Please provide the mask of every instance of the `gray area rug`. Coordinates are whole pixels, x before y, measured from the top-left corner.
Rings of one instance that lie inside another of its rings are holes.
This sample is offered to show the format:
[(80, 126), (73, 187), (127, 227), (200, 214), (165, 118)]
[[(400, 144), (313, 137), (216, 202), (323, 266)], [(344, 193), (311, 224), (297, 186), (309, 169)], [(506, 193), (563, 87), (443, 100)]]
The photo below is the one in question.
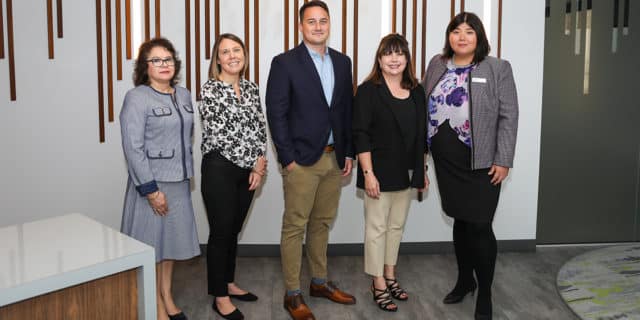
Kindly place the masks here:
[(640, 243), (613, 246), (590, 251), (575, 257), (568, 261), (560, 270), (557, 277), (557, 286), (559, 294), (569, 307), (582, 319), (610, 320), (619, 319), (640, 319)]

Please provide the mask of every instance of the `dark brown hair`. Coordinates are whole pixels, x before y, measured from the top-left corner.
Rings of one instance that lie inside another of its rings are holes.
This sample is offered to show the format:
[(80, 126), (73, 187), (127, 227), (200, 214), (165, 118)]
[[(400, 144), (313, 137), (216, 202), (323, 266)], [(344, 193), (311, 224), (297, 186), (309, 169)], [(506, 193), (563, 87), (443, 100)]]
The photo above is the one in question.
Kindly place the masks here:
[(179, 80), (179, 74), (181, 66), (181, 62), (177, 57), (175, 48), (170, 41), (165, 38), (155, 38), (144, 42), (140, 45), (137, 58), (135, 62), (133, 78), (134, 86), (144, 85), (148, 85), (150, 82), (148, 74), (148, 64), (149, 54), (152, 49), (156, 47), (161, 47), (170, 52), (175, 62), (174, 67), (174, 74), (170, 82), (172, 86), (178, 84)]
[(324, 1), (318, 0), (314, 0), (304, 3), (303, 5), (299, 10), (299, 20), (301, 24), (304, 17), (304, 11), (309, 8), (314, 7), (319, 7), (325, 10), (326, 11), (328, 16), (329, 16), (329, 9), (327, 5)]
[(402, 75), (401, 87), (408, 90), (415, 88), (418, 84), (413, 68), (411, 56), (409, 49), (407, 40), (401, 34), (393, 33), (382, 38), (378, 47), (374, 61), (374, 65), (370, 73), (366, 78), (365, 81), (371, 81), (377, 84), (381, 84), (383, 77), (379, 61), (382, 56), (391, 54), (392, 53), (402, 53), (405, 57), (407, 61), (405, 68)]
[(463, 23), (467, 24), (476, 32), (477, 44), (474, 54), (473, 63), (477, 63), (483, 60), (490, 53), (490, 46), (482, 22), (478, 16), (470, 12), (461, 12), (451, 20), (447, 27), (445, 37), (445, 45), (443, 49), (443, 56), (446, 58), (453, 58), (454, 52), (449, 42), (449, 36), (457, 27)]
[(211, 56), (212, 56), (209, 68), (208, 74), (210, 79), (214, 79), (219, 80), (219, 75), (221, 71), (220, 66), (218, 62), (218, 56), (220, 44), (224, 39), (228, 39), (233, 41), (239, 44), (242, 48), (244, 56), (244, 65), (239, 77), (243, 77), (248, 67), (248, 59), (246, 47), (241, 39), (235, 35), (230, 33), (225, 33), (218, 36), (215, 43), (213, 47)]

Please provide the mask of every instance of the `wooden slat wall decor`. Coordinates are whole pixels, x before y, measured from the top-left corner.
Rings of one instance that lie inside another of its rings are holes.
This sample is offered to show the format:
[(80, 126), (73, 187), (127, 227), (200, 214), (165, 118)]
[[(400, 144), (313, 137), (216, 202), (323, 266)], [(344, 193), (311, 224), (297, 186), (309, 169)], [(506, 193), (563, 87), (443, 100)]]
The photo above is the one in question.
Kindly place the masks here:
[(502, 24), (502, 8), (503, 2), (504, 1), (500, 0), (498, 2), (498, 42), (497, 57), (500, 58), (501, 56), (501, 44)]
[(12, 0), (6, 0), (6, 9), (7, 31), (8, 52), (9, 66), (10, 90), (10, 97), (11, 101), (16, 101), (16, 92), (15, 69), (14, 42), (13, 29)]
[(359, 13), (358, 15), (359, 9), (358, 0), (354, 0), (354, 15), (353, 38), (354, 45), (353, 52), (353, 91), (355, 92), (357, 88), (358, 76), (357, 78), (358, 70), (358, 27)]
[(102, 25), (101, 0), (95, 0), (96, 12), (96, 39), (97, 59), (98, 93), (98, 97), (99, 139), (100, 143), (105, 142), (105, 134), (104, 111), (104, 94), (103, 89), (102, 50)]
[(160, 9), (161, 11), (161, 5), (160, 0), (155, 0), (154, 8), (155, 14), (155, 36), (156, 38), (161, 36), (161, 14)]
[(397, 0), (392, 0), (392, 33), (396, 33), (397, 15)]
[(412, 63), (414, 74), (416, 74), (417, 67), (416, 62), (417, 34), (417, 0), (413, 0), (412, 5), (412, 42), (411, 40), (412, 50), (411, 54), (412, 56)]
[(130, 0), (125, 0), (125, 22), (126, 44), (126, 59), (128, 60), (132, 59), (132, 47), (131, 40), (132, 36), (131, 29), (131, 5)]
[(150, 0), (144, 0), (144, 29), (145, 41), (149, 40), (150, 38)]
[(57, 0), (56, 2), (56, 6), (57, 26), (57, 37), (59, 38), (63, 38), (63, 17), (62, 0)]
[(194, 19), (195, 47), (194, 45), (195, 56), (194, 63), (196, 67), (195, 70), (195, 80), (196, 100), (200, 102), (201, 78), (201, 64), (200, 39), (200, 0), (196, 0), (194, 3)]
[(406, 23), (407, 17), (407, 0), (403, 0), (402, 3), (402, 35), (406, 37), (406, 29), (407, 21)]
[(105, 15), (106, 23), (105, 21), (106, 41), (106, 55), (107, 63), (106, 61), (107, 75), (107, 89), (108, 111), (108, 121), (113, 123), (114, 119), (114, 109), (113, 84), (112, 43), (112, 34), (111, 11), (111, 0), (105, 0)]
[(115, 0), (116, 20), (115, 19), (116, 29), (116, 77), (118, 81), (122, 80), (122, 27), (121, 10), (122, 12), (121, 4), (121, 0)]
[(210, 26), (211, 28), (210, 21), (210, 0), (205, 0), (204, 6), (205, 16), (205, 59), (208, 60), (210, 59), (210, 49), (211, 51), (210, 42)]
[(54, 39), (53, 30), (53, 0), (47, 0), (47, 27), (48, 49), (48, 58), (50, 59), (54, 59), (54, 42), (53, 37)]
[(422, 44), (421, 51), (421, 77), (419, 78), (423, 79), (425, 74), (426, 68), (426, 36), (427, 14), (427, 0), (422, 0), (422, 21), (421, 40)]
[[(217, 39), (220, 35), (221, 34), (220, 29), (220, 0), (214, 0), (214, 5), (215, 25), (215, 39)], [(211, 50), (211, 48), (208, 48), (208, 50)]]
[(287, 51), (289, 48), (289, 0), (284, 0), (284, 51)]
[(185, 55), (185, 60), (186, 82), (186, 88), (191, 92), (191, 36), (190, 29), (191, 25), (190, 20), (190, 0), (185, 0), (185, 48), (186, 46)]
[(298, 34), (299, 34), (298, 30), (299, 20), (298, 22), (299, 12), (298, 14), (299, 8), (299, 0), (294, 0), (294, 28), (293, 26), (294, 32), (294, 47), (298, 45)]
[[(250, 26), (249, 4), (249, 0), (244, 0), (244, 39), (246, 50), (247, 53), (251, 52), (250, 51), (250, 31), (249, 24)], [(249, 79), (250, 71), (249, 58), (248, 54), (245, 58), (245, 62), (249, 66), (245, 70), (245, 76), (244, 74), (245, 79)]]
[(259, 29), (259, 0), (254, 0), (254, 64), (254, 82), (259, 85), (259, 60), (260, 62), (259, 55), (259, 40), (260, 36)]
[(0, 59), (4, 59), (5, 55), (4, 54), (4, 28), (3, 7), (2, 0), (0, 0)]
[(451, 0), (451, 6), (450, 19), (454, 19), (453, 18), (455, 15), (455, 1), (457, 0)]
[(460, 12), (464, 12), (465, 10), (465, 0), (461, 0), (460, 7)]
[(347, 0), (343, 0), (342, 3), (342, 45), (341, 52), (346, 55), (347, 39), (346, 33), (347, 25)]

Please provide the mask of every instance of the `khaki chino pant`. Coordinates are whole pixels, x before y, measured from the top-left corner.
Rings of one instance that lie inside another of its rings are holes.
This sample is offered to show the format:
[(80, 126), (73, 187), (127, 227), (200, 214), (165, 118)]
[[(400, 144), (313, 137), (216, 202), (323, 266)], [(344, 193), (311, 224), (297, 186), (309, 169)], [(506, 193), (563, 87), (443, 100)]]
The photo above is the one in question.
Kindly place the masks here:
[(297, 166), (289, 173), (285, 167), (283, 171), (283, 181), (285, 204), (281, 235), (281, 258), (286, 290), (293, 290), (300, 289), (300, 276), (303, 238), (306, 230), (306, 252), (312, 278), (327, 278), (327, 259), (326, 255), (329, 229), (336, 216), (341, 190), (342, 172), (337, 163), (334, 152), (325, 152), (317, 162), (310, 166)]
[(396, 266), (399, 248), (410, 204), (411, 196), (411, 188), (404, 189), (406, 190), (387, 192), (381, 192), (378, 200), (365, 195), (364, 199), (365, 213), (365, 273), (374, 276), (383, 276), (384, 265), (389, 265)]

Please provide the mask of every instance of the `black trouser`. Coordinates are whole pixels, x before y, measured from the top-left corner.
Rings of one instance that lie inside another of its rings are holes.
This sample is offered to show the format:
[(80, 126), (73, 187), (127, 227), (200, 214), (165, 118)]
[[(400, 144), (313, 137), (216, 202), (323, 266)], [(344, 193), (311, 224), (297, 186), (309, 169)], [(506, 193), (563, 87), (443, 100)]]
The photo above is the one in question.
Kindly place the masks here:
[(492, 222), (481, 223), (464, 221), (459, 219), (455, 219), (453, 230), (453, 237), (456, 256), (458, 267), (458, 279), (456, 287), (465, 288), (469, 288), (473, 280), (473, 272), (474, 270), (478, 281), (478, 296), (490, 297), (491, 293), (491, 289), (494, 273), (497, 254), (497, 242), (492, 227)]
[(201, 170), (202, 174), (201, 189), (206, 209), (210, 231), (207, 246), (207, 263), (208, 293), (217, 297), (228, 296), (227, 284), (234, 281), (238, 236), (241, 230), (255, 191), (249, 191), (249, 175), (252, 170), (240, 168), (222, 156), (217, 152), (213, 151), (204, 155)]

